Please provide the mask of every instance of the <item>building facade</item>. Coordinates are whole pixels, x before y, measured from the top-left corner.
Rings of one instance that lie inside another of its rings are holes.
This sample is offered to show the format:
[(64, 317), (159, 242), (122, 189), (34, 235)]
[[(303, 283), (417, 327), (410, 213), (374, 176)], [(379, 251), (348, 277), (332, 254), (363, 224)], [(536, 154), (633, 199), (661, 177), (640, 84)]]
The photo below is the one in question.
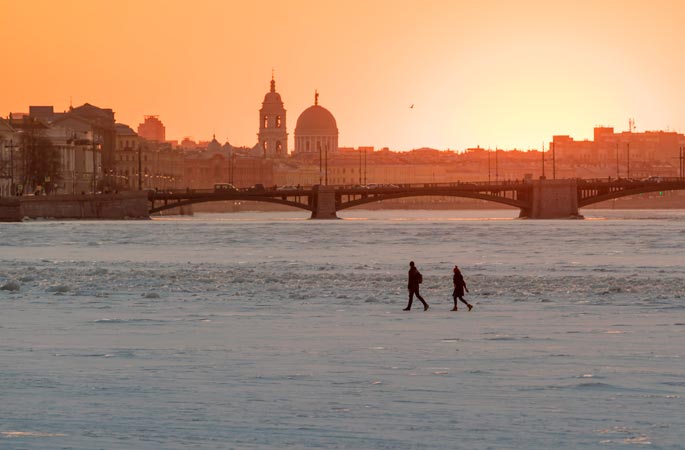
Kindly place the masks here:
[(101, 164), (101, 155), (100, 148), (94, 144), (92, 132), (79, 132), (64, 126), (53, 126), (46, 131), (46, 135), (59, 152), (60, 158), (60, 178), (54, 186), (54, 192), (58, 194), (77, 194), (95, 192), (101, 187), (102, 174), (100, 170)]
[[(102, 188), (102, 139), (94, 132), (91, 122), (78, 115), (71, 115), (67, 112), (55, 112), (53, 106), (29, 106), (29, 114), (17, 114), (9, 119), (15, 126), (17, 137), (14, 143), (14, 185), (18, 193), (36, 193), (77, 194), (97, 191)], [(55, 175), (32, 183), (28, 177), (22, 175), (22, 167), (28, 163), (23, 156), (26, 149), (22, 146), (41, 138), (47, 139), (56, 152), (59, 166)]]
[(655, 131), (635, 132), (631, 130), (617, 133), (613, 127), (595, 127), (593, 139), (577, 141), (567, 135), (554, 136), (549, 147), (557, 166), (563, 169), (561, 176), (557, 172), (557, 177), (586, 177), (588, 170), (601, 168), (604, 175), (620, 178), (641, 178), (651, 176), (678, 176), (678, 160), (680, 148), (685, 146), (685, 135), (668, 131)]
[(183, 187), (184, 157), (181, 149), (174, 148), (168, 143), (156, 141), (149, 141), (141, 137), (126, 124), (116, 124), (117, 133), (116, 138), (115, 167), (113, 175), (115, 182), (116, 190), (163, 190), (178, 189)]
[(100, 108), (85, 102), (85, 104), (75, 108), (70, 108), (68, 112), (57, 115), (51, 125), (58, 126), (71, 129), (81, 133), (91, 133), (93, 144), (100, 151), (101, 163), (98, 169), (102, 174), (102, 181), (97, 190), (114, 190), (114, 180), (113, 175), (115, 167), (115, 160), (116, 132), (114, 114), (113, 110), (108, 108)]
[(165, 127), (158, 117), (153, 115), (144, 116), (144, 122), (138, 125), (137, 132), (139, 136), (149, 141), (160, 142), (165, 142)]
[(184, 170), (184, 186), (193, 189), (212, 189), (215, 183), (230, 183), (239, 188), (245, 188), (260, 184), (271, 186), (275, 184), (274, 177), (274, 169), (277, 159), (250, 156), (250, 149), (244, 148), (237, 149), (233, 148), (227, 150), (225, 146), (219, 150), (213, 151), (208, 149), (185, 152)]

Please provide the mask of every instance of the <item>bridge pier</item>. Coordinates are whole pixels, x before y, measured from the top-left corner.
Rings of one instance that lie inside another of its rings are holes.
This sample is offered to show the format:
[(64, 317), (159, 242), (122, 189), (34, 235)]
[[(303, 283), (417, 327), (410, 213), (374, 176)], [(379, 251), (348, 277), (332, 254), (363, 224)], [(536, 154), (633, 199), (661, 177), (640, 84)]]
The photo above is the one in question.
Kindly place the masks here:
[(577, 180), (532, 180), (533, 187), (530, 204), (529, 208), (521, 210), (520, 217), (535, 219), (554, 219), (583, 218), (579, 213), (578, 204), (578, 199)]
[(335, 189), (332, 187), (317, 185), (314, 189), (313, 207), (312, 212), (311, 219), (337, 219), (336, 210), (336, 202)]

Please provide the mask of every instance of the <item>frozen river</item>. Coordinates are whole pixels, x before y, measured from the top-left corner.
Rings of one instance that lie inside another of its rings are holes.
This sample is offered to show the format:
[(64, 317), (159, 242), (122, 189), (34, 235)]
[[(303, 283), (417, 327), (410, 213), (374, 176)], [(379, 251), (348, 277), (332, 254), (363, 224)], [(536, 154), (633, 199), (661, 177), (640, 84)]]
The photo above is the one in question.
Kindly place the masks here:
[[(588, 221), (514, 221), (515, 211), (344, 211), (345, 221), (309, 221), (303, 213), (244, 213), (134, 222), (37, 221), (0, 226), (0, 449), (420, 449), (685, 448), (685, 211), (584, 211)], [(413, 259), (425, 277), (421, 292), (432, 308), (402, 312), (406, 304), (406, 272)], [(451, 312), (451, 267), (462, 266), (474, 311)]]

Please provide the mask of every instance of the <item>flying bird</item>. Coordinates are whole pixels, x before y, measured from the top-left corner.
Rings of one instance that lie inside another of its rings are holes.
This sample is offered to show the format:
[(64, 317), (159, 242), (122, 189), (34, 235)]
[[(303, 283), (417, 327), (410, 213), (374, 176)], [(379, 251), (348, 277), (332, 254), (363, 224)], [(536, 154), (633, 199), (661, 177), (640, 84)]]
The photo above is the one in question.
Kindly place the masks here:
[(413, 104), (408, 108), (413, 109), (414, 108), (414, 104)]

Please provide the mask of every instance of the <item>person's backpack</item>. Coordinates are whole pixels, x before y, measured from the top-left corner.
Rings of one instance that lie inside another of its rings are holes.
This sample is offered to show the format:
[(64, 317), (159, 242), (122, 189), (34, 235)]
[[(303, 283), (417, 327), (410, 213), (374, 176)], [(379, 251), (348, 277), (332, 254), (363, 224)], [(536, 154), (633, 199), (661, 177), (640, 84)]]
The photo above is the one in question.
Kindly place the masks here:
[(422, 275), (419, 271), (417, 274), (417, 281), (420, 285), (422, 283), (423, 279)]

